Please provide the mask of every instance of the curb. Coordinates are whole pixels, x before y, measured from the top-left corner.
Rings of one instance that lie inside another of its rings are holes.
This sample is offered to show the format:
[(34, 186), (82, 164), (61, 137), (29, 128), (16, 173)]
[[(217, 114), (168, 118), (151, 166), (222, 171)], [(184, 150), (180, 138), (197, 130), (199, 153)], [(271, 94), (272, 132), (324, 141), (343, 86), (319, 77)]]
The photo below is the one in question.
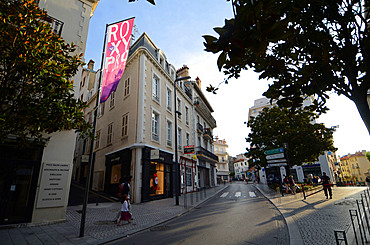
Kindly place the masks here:
[(283, 217), (288, 229), (289, 239), (289, 244), (292, 245), (302, 245), (304, 244), (303, 241), (302, 237), (301, 237), (299, 229), (294, 220), (292, 216), (287, 216), (286, 214), (282, 213), (280, 209), (279, 209), (274, 201), (270, 199), (267, 193), (266, 193), (256, 185), (257, 186), (255, 186), (258, 190), (278, 211), (282, 216)]

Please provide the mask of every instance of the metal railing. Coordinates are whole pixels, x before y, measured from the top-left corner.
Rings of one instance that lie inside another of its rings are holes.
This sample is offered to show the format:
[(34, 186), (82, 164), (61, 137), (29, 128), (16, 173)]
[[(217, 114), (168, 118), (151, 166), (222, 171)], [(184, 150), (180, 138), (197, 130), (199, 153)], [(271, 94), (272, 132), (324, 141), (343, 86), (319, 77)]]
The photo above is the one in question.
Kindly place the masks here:
[[(345, 230), (334, 230), (334, 233), (337, 245), (343, 244), (347, 245), (349, 244), (348, 239), (348, 233), (351, 231), (354, 235), (354, 241), (356, 245), (363, 244), (369, 244), (370, 240), (367, 239), (370, 238), (370, 232), (369, 217), (370, 219), (369, 205), (370, 195), (369, 188), (367, 188), (361, 196), (361, 200), (356, 200), (357, 209), (350, 209), (349, 212), (351, 221), (351, 225)], [(352, 228), (352, 230), (349, 229)]]

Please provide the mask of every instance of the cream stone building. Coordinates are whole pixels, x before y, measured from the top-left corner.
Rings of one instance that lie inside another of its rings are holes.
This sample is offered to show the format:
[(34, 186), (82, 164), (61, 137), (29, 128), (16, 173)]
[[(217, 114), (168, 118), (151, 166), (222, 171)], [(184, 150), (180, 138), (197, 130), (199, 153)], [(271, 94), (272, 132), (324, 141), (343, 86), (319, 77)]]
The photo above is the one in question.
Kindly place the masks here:
[[(65, 220), (72, 173), (73, 160), (76, 138), (76, 134), (73, 130), (69, 131), (63, 131), (50, 134), (44, 134), (45, 142), (45, 147), (32, 147), (25, 149), (19, 155), (19, 150), (11, 143), (0, 146), (1, 178), (1, 182), (6, 183), (0, 191), (0, 198), (2, 201), (0, 205), (0, 225), (6, 224), (25, 223), (46, 223)], [(84, 53), (85, 49), (89, 26), (90, 19), (99, 1), (95, 0), (39, 0), (39, 7), (47, 11), (48, 17), (45, 21), (51, 25), (53, 31), (62, 38), (69, 44), (73, 42), (76, 46), (75, 54)], [(74, 82), (75, 95), (78, 90), (79, 80), (81, 79), (82, 67), (73, 78)]]
[[(131, 201), (136, 202), (144, 202), (156, 199), (172, 197), (175, 192), (175, 150), (178, 150), (178, 161), (180, 167), (181, 187), (181, 193), (197, 191), (201, 188), (214, 186), (216, 182), (216, 173), (215, 164), (218, 158), (213, 153), (213, 139), (212, 132), (217, 123), (211, 114), (213, 110), (201, 90), (201, 82), (199, 78), (178, 81), (176, 92), (176, 109), (174, 98), (174, 80), (178, 77), (187, 77), (189, 68), (185, 66), (177, 70), (168, 62), (164, 52), (157, 47), (145, 32), (131, 46), (125, 71), (117, 88), (104, 103), (99, 105), (94, 152), (94, 161), (92, 185), (93, 189), (106, 192), (114, 197), (117, 193), (119, 183), (126, 180), (129, 176), (134, 176), (131, 185)], [(87, 164), (86, 160), (86, 147), (90, 143), (80, 139), (76, 149), (74, 175), (77, 180), (83, 181), (86, 175)], [(89, 106), (85, 112), (86, 120), (92, 120), (93, 110), (96, 100), (97, 86), (85, 83), (81, 88), (81, 96), (87, 100)], [(175, 149), (175, 123), (177, 123), (178, 143), (178, 149)], [(85, 76), (94, 76), (91, 71), (86, 70)], [(95, 75), (95, 84), (98, 80), (98, 71)]]
[(366, 155), (366, 151), (364, 150), (362, 151), (357, 152), (354, 154), (349, 154), (340, 158), (340, 168), (341, 172), (340, 175), (342, 182), (349, 184), (358, 184), (360, 183), (365, 184), (365, 180), (366, 176), (365, 174), (367, 174), (370, 167), (370, 163), (367, 158)]
[(225, 181), (229, 181), (229, 156), (227, 152), (228, 145), (227, 144), (225, 139), (221, 140), (217, 137), (216, 137), (214, 141), (214, 145), (215, 153), (218, 157), (218, 163), (216, 164), (217, 170), (217, 181), (219, 184), (224, 182)]

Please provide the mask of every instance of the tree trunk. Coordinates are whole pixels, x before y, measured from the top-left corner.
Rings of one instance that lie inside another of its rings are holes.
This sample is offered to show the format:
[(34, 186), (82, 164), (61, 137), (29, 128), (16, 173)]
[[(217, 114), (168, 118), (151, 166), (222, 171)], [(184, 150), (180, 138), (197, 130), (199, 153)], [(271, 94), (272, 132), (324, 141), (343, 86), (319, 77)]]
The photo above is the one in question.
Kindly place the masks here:
[(356, 106), (361, 117), (370, 135), (370, 110), (369, 105), (367, 101), (367, 90), (366, 92), (359, 95), (354, 95), (351, 99), (356, 105)]

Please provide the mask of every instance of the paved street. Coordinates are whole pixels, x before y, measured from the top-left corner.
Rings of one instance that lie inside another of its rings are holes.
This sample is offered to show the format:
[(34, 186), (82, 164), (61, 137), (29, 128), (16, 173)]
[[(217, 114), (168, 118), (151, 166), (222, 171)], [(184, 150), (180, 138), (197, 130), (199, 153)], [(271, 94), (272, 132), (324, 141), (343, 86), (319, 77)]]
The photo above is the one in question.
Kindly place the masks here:
[(123, 244), (190, 244), (255, 244), (289, 244), (289, 239), (287, 227), (281, 214), (253, 185), (248, 185), (242, 182), (238, 182), (229, 186), (209, 200), (191, 211), (169, 222), (110, 244), (114, 245)]
[[(223, 198), (240, 202), (243, 198), (246, 204), (255, 197), (262, 198), (258, 190), (271, 201), (271, 204), (276, 206), (283, 216), (288, 227), (290, 244), (294, 245), (307, 244), (335, 244), (334, 235), (334, 229), (344, 229), (350, 224), (349, 209), (355, 208), (355, 199), (359, 198), (365, 187), (335, 187), (332, 200), (326, 200), (322, 192), (312, 196), (304, 200), (302, 194), (280, 196), (266, 186), (259, 183), (254, 192), (253, 189), (227, 191), (228, 185), (209, 189), (193, 195), (187, 195), (187, 208), (184, 208), (184, 198), (180, 197), (180, 205), (176, 207), (174, 198), (167, 199), (132, 205), (132, 212), (135, 219), (133, 223), (117, 227), (112, 221), (120, 207), (120, 203), (110, 203), (88, 204), (85, 237), (79, 238), (80, 217), (81, 206), (71, 206), (67, 208), (66, 222), (8, 229), (0, 228), (0, 240), (2, 245), (35, 244), (103, 244), (132, 235), (149, 228), (160, 229), (155, 227), (186, 213), (192, 210), (201, 212), (203, 208), (200, 204), (213, 197), (218, 198), (220, 203)], [(244, 185), (254, 189), (253, 184), (246, 184), (241, 182), (230, 184), (235, 186)], [(211, 199), (206, 205), (213, 203)]]

